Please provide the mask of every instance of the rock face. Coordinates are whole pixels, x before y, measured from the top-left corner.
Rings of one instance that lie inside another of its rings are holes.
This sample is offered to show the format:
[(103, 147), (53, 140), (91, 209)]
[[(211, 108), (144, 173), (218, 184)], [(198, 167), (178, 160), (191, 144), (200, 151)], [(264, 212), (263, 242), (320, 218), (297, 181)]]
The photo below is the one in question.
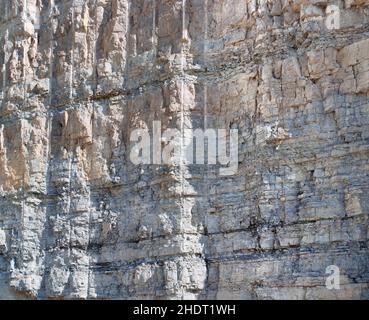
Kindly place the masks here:
[[(0, 0), (0, 213), (0, 298), (129, 299), (149, 298), (168, 299), (262, 299), (369, 298), (369, 253), (368, 249), (369, 177), (369, 8), (367, 0), (11, 0)], [(235, 175), (220, 176), (218, 165), (134, 165), (129, 159), (131, 131), (149, 126), (158, 119), (164, 128), (239, 128), (239, 169)], [(340, 269), (340, 290), (328, 290), (326, 268), (333, 265)]]

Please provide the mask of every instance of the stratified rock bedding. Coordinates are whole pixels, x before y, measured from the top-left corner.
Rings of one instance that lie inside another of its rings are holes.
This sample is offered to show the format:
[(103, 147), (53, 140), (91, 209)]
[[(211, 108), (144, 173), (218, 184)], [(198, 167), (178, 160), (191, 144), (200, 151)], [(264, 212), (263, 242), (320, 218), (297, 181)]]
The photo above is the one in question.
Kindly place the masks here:
[[(162, 299), (325, 299), (330, 298), (369, 299), (368, 212), (369, 206), (369, 1), (363, 0), (74, 0), (0, 0), (0, 298), (129, 299), (157, 298)], [(239, 128), (239, 171), (231, 176), (219, 175), (219, 166), (183, 165), (179, 166), (135, 165), (130, 161), (130, 134), (134, 129), (151, 125), (154, 120), (161, 120), (163, 128)], [(340, 291), (326, 288), (327, 266), (336, 265), (340, 271)]]

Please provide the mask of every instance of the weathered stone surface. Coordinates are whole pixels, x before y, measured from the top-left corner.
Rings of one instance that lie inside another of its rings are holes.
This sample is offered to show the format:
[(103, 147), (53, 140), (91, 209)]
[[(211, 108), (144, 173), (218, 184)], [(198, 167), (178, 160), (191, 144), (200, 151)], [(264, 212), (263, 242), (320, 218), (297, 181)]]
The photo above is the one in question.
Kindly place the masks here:
[[(50, 0), (0, 0), (0, 298), (133, 299), (145, 298), (234, 299), (369, 299), (369, 253), (368, 248), (369, 178), (369, 6), (366, 0), (325, 1), (305, 0), (186, 0)], [(161, 120), (163, 128), (239, 128), (239, 170), (234, 176), (221, 176), (217, 166), (182, 166), (134, 165), (129, 159), (131, 130), (151, 124), (155, 120)], [(326, 289), (326, 267), (337, 265), (341, 272), (341, 290)]]

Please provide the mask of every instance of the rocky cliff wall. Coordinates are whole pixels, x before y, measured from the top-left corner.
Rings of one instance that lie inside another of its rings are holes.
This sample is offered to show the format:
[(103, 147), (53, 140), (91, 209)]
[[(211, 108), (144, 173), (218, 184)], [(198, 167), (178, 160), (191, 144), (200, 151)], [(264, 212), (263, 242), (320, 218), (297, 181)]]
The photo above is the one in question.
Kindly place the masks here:
[[(307, 299), (330, 298), (369, 299), (368, 215), (369, 211), (369, 6), (366, 0), (51, 0), (0, 0), (0, 207), (0, 298), (110, 299), (159, 298)], [(134, 165), (129, 158), (131, 131), (137, 128), (145, 128), (160, 119), (163, 128), (216, 128), (239, 128), (239, 167), (237, 173), (227, 176), (219, 175), (219, 165), (182, 165), (178, 166)], [(327, 290), (326, 267), (336, 265), (341, 273), (339, 290)]]

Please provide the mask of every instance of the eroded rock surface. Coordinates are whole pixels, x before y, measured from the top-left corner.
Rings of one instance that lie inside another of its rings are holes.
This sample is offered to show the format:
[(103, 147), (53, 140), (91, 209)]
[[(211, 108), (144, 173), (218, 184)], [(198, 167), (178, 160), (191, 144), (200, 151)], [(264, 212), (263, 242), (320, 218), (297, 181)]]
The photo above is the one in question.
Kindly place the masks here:
[[(0, 298), (109, 298), (113, 299), (158, 298), (310, 299), (319, 298), (369, 299), (368, 213), (369, 207), (369, 6), (366, 0), (84, 0), (0, 0), (0, 212)], [(131, 130), (151, 124), (155, 120), (161, 120), (163, 128), (239, 128), (239, 171), (233, 176), (221, 176), (217, 166), (186, 166), (174, 167), (132, 164), (129, 159)], [(337, 265), (341, 272), (341, 290), (327, 290), (326, 285), (326, 267)]]

